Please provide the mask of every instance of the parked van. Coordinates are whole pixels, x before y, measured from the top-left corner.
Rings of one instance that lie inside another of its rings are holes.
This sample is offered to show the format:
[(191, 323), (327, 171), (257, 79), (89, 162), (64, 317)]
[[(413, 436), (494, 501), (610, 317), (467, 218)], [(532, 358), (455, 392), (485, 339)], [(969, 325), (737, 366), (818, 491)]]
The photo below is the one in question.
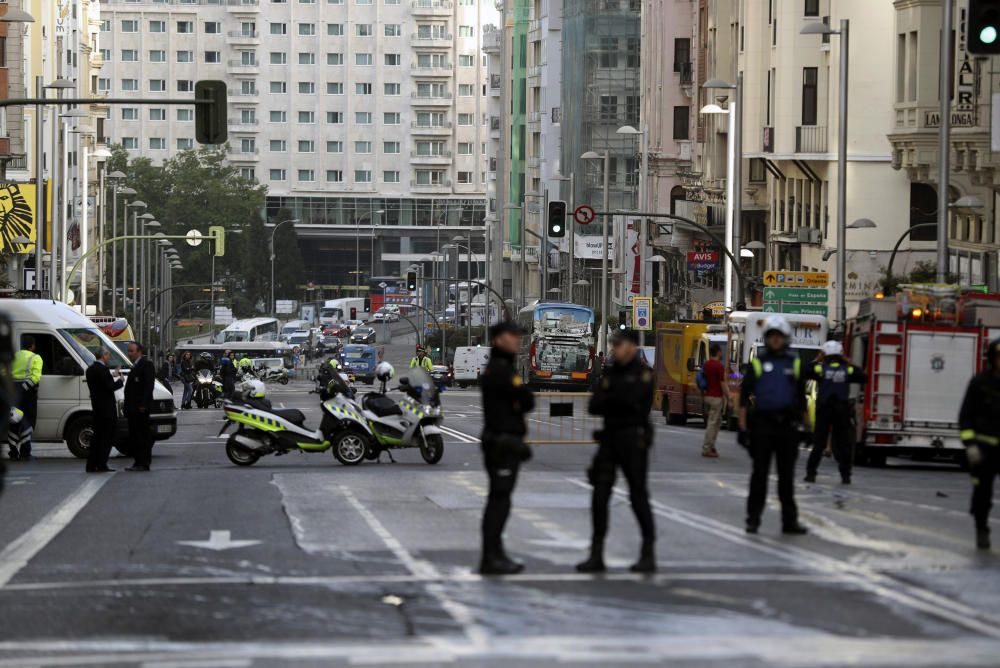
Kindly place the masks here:
[[(84, 372), (94, 362), (96, 349), (103, 346), (111, 351), (111, 368), (120, 367), (126, 375), (133, 365), (111, 339), (93, 322), (65, 304), (48, 300), (11, 300), (0, 300), (0, 310), (12, 321), (15, 345), (20, 346), (24, 336), (34, 336), (38, 354), (43, 358), (43, 374), (38, 390), (38, 411), (34, 437), (38, 441), (65, 441), (71, 453), (80, 458), (87, 457), (93, 433), (93, 425), (89, 392)], [(171, 393), (157, 380), (154, 387), (154, 399), (150, 415), (155, 440), (168, 439), (177, 432), (176, 413)], [(114, 447), (128, 456), (127, 421), (120, 418)], [(125, 397), (121, 388), (116, 394), (120, 407)]]
[(375, 375), (375, 368), (378, 362), (376, 349), (373, 345), (349, 344), (342, 348), (340, 354), (342, 363), (348, 372), (354, 375), (357, 379), (370, 384), (374, 383)]
[(459, 387), (463, 388), (479, 382), (479, 377), (489, 361), (490, 348), (482, 346), (456, 347), (453, 360), (454, 381)]

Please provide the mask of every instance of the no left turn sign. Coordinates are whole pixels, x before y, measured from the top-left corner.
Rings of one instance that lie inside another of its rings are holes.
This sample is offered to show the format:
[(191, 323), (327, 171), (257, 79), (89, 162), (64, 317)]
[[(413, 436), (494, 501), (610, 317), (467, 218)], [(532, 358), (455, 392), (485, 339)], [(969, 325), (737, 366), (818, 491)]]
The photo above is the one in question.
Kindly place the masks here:
[(577, 207), (574, 212), (574, 219), (580, 224), (586, 225), (592, 222), (596, 216), (595, 210), (590, 206), (585, 204)]

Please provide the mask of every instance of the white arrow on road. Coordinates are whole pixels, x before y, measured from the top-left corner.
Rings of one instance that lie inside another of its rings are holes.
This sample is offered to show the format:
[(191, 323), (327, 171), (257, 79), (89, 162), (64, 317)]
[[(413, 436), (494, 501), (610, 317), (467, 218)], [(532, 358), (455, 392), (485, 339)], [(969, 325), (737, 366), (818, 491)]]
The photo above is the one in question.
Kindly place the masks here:
[(217, 551), (239, 548), (260, 544), (260, 540), (232, 540), (230, 531), (218, 531), (214, 530), (210, 532), (210, 538), (206, 541), (177, 541), (178, 544)]

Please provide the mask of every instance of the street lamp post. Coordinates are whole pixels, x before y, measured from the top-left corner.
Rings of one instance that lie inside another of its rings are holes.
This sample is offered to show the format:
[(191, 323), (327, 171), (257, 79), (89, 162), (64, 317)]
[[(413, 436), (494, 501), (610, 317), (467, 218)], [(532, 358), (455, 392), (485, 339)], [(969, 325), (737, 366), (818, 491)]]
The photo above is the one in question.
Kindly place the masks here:
[(526, 234), (525, 221), (525, 211), (523, 205), (507, 204), (502, 207), (502, 212), (509, 210), (519, 210), (520, 236), (519, 235), (520, 250), (520, 265), (518, 287), (520, 294), (520, 308), (525, 307), (526, 293), (526, 287), (525, 287), (527, 271), (526, 266), (526, 247), (525, 238)]
[(297, 223), (300, 219), (288, 219), (278, 223), (272, 228), (272, 232), (270, 240), (270, 252), (271, 274), (270, 280), (271, 288), (271, 312), (276, 315), (275, 286), (274, 267), (276, 256), (274, 246), (276, 232), (281, 225), (288, 223)]
[(362, 222), (367, 215), (371, 223), (372, 216), (376, 213), (384, 213), (384, 210), (380, 210), (374, 211), (370, 211), (356, 219), (356, 264), (354, 273), (356, 286), (355, 297), (360, 297), (360, 230), (361, 220)]
[[(136, 194), (135, 190), (126, 186), (121, 188), (119, 185), (120, 181), (126, 176), (122, 171), (115, 171), (108, 176), (113, 179), (112, 224), (112, 238), (118, 237), (117, 228), (118, 223), (117, 214), (118, 209), (117, 207), (119, 195), (131, 196)], [(111, 252), (112, 257), (111, 280), (111, 315), (115, 316), (117, 312), (117, 286), (118, 282), (117, 265), (117, 260), (118, 254), (116, 245), (112, 245)], [(125, 208), (127, 211), (127, 204)]]
[[(135, 279), (134, 268), (136, 261), (136, 245), (134, 239), (132, 245), (132, 250), (133, 278), (130, 285), (128, 274), (129, 274), (129, 244), (127, 239), (123, 244), (123, 254), (122, 273), (123, 307), (127, 315), (128, 312), (128, 297), (130, 289), (134, 289), (135, 285)], [(144, 210), (148, 207), (145, 202), (141, 200), (136, 200), (126, 204), (123, 219), (123, 233), (128, 235), (128, 209), (132, 208), (132, 235), (136, 235), (138, 227), (137, 219), (139, 210)], [(133, 296), (133, 321), (134, 319), (134, 294)]]
[[(837, 203), (837, 247), (840, 251), (837, 255), (837, 284), (836, 297), (837, 319), (841, 327), (846, 323), (846, 232), (847, 228), (846, 215), (846, 170), (848, 115), (849, 22), (847, 19), (841, 19), (839, 31), (823, 23), (811, 23), (804, 26), (799, 33), (804, 34), (839, 35), (841, 39), (839, 65), (839, 100), (838, 153), (837, 176), (838, 180)], [(939, 209), (945, 209), (945, 221), (947, 220), (946, 195), (942, 205), (939, 191)], [(947, 35), (942, 36), (942, 44), (950, 44), (951, 37), (949, 25)], [(947, 190), (947, 184), (943, 183), (940, 190)], [(949, 95), (941, 94), (942, 100), (947, 100)], [(946, 121), (943, 117), (941, 121), (943, 127)], [(946, 156), (940, 159), (947, 161)], [(951, 51), (949, 46), (945, 51)], [(946, 91), (946, 85), (941, 90)]]
[[(628, 135), (641, 135), (641, 155), (639, 181), (639, 205), (635, 208), (640, 211), (648, 210), (647, 202), (648, 196), (647, 174), (648, 170), (648, 138), (649, 134), (648, 127), (644, 125), (642, 129), (638, 130), (631, 126), (624, 126), (616, 130), (617, 134)], [(638, 224), (639, 250), (639, 296), (648, 296), (646, 259), (647, 249), (647, 232), (646, 221), (645, 217), (640, 217)], [(645, 329), (639, 331), (640, 337), (640, 345), (645, 345)]]
[(610, 163), (610, 151), (606, 150), (603, 156), (593, 151), (589, 151), (580, 156), (582, 160), (603, 160), (603, 202), (602, 231), (603, 239), (601, 275), (601, 334), (603, 338), (602, 351), (606, 359), (608, 348), (607, 334), (608, 302), (608, 281), (609, 231), (608, 214), (610, 207), (609, 177)]

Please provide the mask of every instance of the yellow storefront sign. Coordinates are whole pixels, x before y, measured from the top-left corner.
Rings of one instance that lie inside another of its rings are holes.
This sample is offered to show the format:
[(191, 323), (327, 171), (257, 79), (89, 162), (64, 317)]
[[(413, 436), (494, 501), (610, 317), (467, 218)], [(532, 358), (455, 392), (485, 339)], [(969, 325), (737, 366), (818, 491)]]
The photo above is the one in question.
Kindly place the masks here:
[(11, 241), (16, 238), (23, 237), (33, 242), (37, 240), (36, 211), (36, 186), (31, 184), (7, 183), (0, 185), (0, 252), (9, 253), (32, 253), (35, 248), (34, 244), (19, 244)]

